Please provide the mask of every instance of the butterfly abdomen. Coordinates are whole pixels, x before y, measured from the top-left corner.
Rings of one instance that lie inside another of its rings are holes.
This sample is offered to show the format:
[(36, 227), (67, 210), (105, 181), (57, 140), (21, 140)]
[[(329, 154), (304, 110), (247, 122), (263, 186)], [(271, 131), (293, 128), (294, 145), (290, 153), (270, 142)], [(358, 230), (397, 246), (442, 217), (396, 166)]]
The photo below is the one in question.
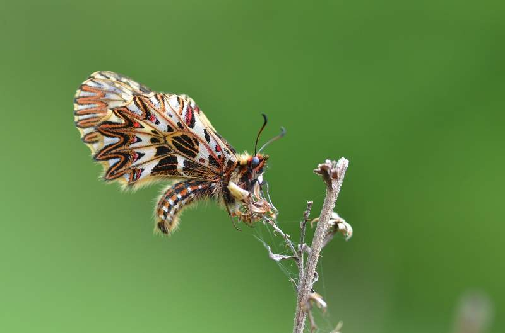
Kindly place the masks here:
[(216, 183), (208, 181), (196, 180), (192, 179), (174, 184), (164, 191), (158, 202), (156, 213), (156, 222), (155, 231), (159, 231), (164, 234), (168, 234), (177, 228), (178, 224), (178, 217), (182, 210), (187, 207), (196, 200), (211, 198), (217, 190)]

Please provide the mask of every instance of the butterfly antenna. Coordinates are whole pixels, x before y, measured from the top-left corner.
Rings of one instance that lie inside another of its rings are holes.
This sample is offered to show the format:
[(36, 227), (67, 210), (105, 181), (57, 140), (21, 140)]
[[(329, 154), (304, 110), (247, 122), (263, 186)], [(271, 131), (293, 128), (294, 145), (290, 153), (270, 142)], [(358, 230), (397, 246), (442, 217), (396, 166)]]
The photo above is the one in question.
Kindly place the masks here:
[(267, 146), (273, 142), (278, 140), (285, 136), (286, 132), (286, 129), (283, 127), (281, 127), (281, 133), (271, 139), (264, 144), (258, 151), (258, 153), (260, 152)]
[(265, 127), (266, 127), (268, 120), (267, 121), (267, 117), (263, 112), (262, 114), (264, 120), (263, 124), (258, 133), (257, 136), (254, 149), (254, 157), (257, 153), (257, 147), (260, 135)]

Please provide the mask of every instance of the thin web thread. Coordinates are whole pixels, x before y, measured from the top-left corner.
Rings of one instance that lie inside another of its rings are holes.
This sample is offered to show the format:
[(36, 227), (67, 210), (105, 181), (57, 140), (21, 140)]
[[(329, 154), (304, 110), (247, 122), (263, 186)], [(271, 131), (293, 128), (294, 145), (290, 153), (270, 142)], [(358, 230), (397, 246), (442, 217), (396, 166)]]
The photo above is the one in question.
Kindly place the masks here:
[[(325, 329), (324, 327), (323, 331), (330, 331), (334, 329), (336, 325), (331, 322), (330, 318), (332, 317), (330, 312), (327, 307), (325, 313), (321, 313), (321, 317), (323, 318), (326, 324)], [(321, 256), (319, 261), (320, 275), (321, 282), (322, 286), (323, 296), (324, 298), (324, 295), (327, 295), (326, 290), (326, 286), (324, 272), (323, 266), (324, 260), (323, 256)]]
[[(265, 225), (262, 225), (255, 228), (255, 237), (261, 242), (271, 247), (271, 252), (279, 254), (292, 255), (286, 247), (283, 239), (278, 236), (275, 236), (273, 232), (269, 226)], [(288, 280), (298, 282), (298, 274), (297, 270), (296, 265), (292, 260), (285, 260), (276, 262), (280, 269), (288, 279)], [(268, 234), (265, 237), (264, 233)], [(295, 290), (294, 284), (293, 289)]]

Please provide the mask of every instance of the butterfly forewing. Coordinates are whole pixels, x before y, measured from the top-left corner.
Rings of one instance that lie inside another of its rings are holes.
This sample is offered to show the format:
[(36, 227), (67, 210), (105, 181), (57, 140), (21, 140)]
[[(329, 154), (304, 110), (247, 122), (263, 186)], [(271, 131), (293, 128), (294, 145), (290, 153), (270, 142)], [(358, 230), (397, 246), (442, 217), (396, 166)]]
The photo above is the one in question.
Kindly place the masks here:
[(118, 180), (124, 184), (135, 185), (161, 177), (209, 180), (216, 180), (237, 161), (233, 148), (222, 138), (218, 135), (203, 113), (191, 98), (185, 95), (158, 93), (130, 79), (112, 72), (96, 72), (82, 84), (75, 96), (74, 110), (76, 126), (80, 129), (82, 139), (90, 148), (95, 159), (104, 165), (106, 180)]

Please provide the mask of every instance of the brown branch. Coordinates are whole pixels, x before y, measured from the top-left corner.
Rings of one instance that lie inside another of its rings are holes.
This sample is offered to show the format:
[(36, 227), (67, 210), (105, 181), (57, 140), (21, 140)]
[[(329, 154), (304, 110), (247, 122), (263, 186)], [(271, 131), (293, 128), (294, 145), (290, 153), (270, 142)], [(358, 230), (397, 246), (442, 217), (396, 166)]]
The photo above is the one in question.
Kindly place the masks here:
[(301, 280), (304, 269), (304, 254), (307, 250), (308, 246), (305, 244), (306, 228), (308, 222), (312, 207), (313, 203), (313, 201), (307, 201), (307, 207), (304, 213), (304, 215), (303, 219), (300, 223), (300, 242), (298, 248), (298, 255), (299, 259), (298, 264), (299, 276), (299, 280), (300, 278)]
[(325, 240), (331, 226), (330, 222), (338, 195), (348, 166), (348, 159), (342, 158), (337, 162), (328, 160), (323, 164), (321, 164), (313, 171), (317, 174), (321, 175), (326, 184), (326, 194), (321, 212), (317, 224), (313, 240), (312, 239), (311, 250), (307, 260), (307, 265), (303, 272), (301, 271), (297, 290), (298, 294), (293, 333), (302, 333), (304, 329), (309, 306), (310, 297), (312, 290), (316, 274), (316, 270), (321, 250), (325, 244)]
[[(336, 233), (342, 233), (347, 240), (352, 236), (352, 227), (333, 210), (348, 166), (348, 159), (342, 158), (337, 162), (328, 160), (323, 164), (319, 164), (314, 172), (321, 175), (326, 185), (326, 194), (322, 209), (319, 217), (311, 220), (309, 219), (313, 203), (312, 201), (307, 201), (307, 207), (300, 225), (300, 242), (296, 247), (291, 239), (290, 235), (285, 233), (279, 226), (274, 218), (265, 218), (263, 222), (271, 226), (276, 234), (280, 235), (291, 252), (291, 255), (273, 253), (270, 247), (263, 240), (259, 239), (267, 249), (269, 257), (276, 262), (293, 259), (296, 261), (298, 270), (298, 281), (290, 279), (297, 291), (297, 304), (294, 322), (294, 333), (303, 333), (307, 316), (309, 317), (311, 332), (317, 329), (311, 310), (314, 305), (324, 311), (326, 307), (326, 303), (321, 295), (315, 292), (312, 288), (319, 278), (316, 269), (322, 248), (332, 239)], [(306, 230), (308, 222), (312, 223), (317, 222), (311, 246), (306, 243)], [(334, 332), (339, 332), (341, 325), (338, 325)], [(305, 266), (305, 253), (308, 257)]]
[(313, 203), (313, 201), (307, 201), (307, 207), (304, 213), (304, 217), (302, 221), (300, 223), (301, 234), (300, 235), (300, 242), (299, 244), (301, 245), (305, 243), (306, 227), (307, 223), (309, 220), (310, 215)]

